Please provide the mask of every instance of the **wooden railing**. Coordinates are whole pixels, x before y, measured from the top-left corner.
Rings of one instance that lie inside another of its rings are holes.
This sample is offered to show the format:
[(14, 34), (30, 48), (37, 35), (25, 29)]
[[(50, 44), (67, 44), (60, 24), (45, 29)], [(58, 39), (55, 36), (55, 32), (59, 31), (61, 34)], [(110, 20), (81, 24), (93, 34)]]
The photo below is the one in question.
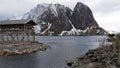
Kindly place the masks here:
[(33, 29), (10, 29), (6, 28), (8, 29), (0, 29), (0, 43), (11, 43), (9, 42), (14, 43), (21, 42), (30, 41), (34, 42), (35, 40), (35, 34)]

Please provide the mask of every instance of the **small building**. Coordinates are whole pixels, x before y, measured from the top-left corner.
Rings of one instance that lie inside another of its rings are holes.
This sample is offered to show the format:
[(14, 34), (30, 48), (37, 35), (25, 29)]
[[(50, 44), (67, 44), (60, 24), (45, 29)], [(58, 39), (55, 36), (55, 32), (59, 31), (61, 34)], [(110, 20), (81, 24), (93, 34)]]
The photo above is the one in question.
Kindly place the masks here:
[(32, 20), (7, 20), (3, 21), (0, 21), (0, 29), (32, 29), (35, 24), (36, 26), (36, 23)]
[[(27, 35), (27, 40), (28, 38), (27, 42), (30, 38), (29, 39), (29, 35), (32, 35), (33, 37), (34, 30), (34, 26), (37, 24), (32, 20), (6, 20), (4, 21), (0, 21), (0, 35), (1, 41), (9, 41), (7, 40), (12, 41), (16, 41), (20, 40), (18, 41), (22, 40), (22, 41), (26, 40), (25, 38)], [(19, 36), (21, 37), (23, 38), (19, 38)], [(32, 39), (35, 40), (35, 38)]]

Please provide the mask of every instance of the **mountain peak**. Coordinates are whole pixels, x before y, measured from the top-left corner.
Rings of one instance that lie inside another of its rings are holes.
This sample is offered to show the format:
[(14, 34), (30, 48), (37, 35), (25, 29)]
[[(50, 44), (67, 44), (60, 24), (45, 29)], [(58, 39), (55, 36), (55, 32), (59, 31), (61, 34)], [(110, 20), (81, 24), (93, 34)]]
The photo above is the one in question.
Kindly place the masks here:
[(77, 2), (77, 5), (85, 5), (81, 2)]
[(77, 2), (77, 3), (73, 11), (71, 16), (71, 20), (76, 28), (79, 29), (84, 30), (88, 27), (94, 26), (99, 27), (93, 16), (92, 12), (89, 7), (81, 2)]
[(74, 7), (88, 7), (88, 6), (81, 2), (77, 2), (76, 6)]
[(37, 7), (48, 7), (50, 5), (46, 3), (40, 3), (42, 4), (38, 4)]

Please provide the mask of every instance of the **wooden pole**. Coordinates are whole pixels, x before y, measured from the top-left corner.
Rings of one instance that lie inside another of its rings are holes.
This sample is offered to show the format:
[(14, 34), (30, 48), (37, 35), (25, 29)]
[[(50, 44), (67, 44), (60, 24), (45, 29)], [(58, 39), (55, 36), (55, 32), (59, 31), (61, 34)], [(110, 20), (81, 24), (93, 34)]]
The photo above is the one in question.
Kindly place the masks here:
[(117, 41), (115, 42), (118, 42), (118, 65), (120, 68), (120, 34), (118, 34), (117, 37)]
[(3, 30), (2, 37), (2, 42), (4, 42), (4, 32)]
[(35, 38), (35, 34), (33, 30), (33, 39), (34, 43), (36, 41)]
[(37, 41), (35, 39), (35, 33), (33, 29), (32, 29), (33, 41), (33, 42)]
[(17, 43), (19, 40), (19, 34), (18, 30), (19, 32), (18, 28), (16, 32), (17, 38)]
[(1, 30), (1, 26), (0, 29), (0, 44), (1, 42), (1, 33), (2, 35)]
[(29, 37), (29, 33), (27, 33), (27, 40), (30, 41)]
[(117, 64), (119, 68), (120, 66), (120, 41), (119, 39), (117, 46), (118, 44), (118, 59)]

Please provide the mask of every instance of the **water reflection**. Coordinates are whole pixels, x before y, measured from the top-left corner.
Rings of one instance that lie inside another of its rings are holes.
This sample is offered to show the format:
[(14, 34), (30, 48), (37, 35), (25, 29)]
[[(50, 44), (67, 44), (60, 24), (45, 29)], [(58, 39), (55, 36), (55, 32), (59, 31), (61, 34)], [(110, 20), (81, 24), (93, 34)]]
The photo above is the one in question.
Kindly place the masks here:
[(38, 59), (37, 61), (36, 55), (34, 52), (33, 54), (23, 55), (14, 56), (13, 58), (13, 56), (5, 57), (0, 57), (0, 68), (35, 68), (35, 67), (39, 68), (38, 65), (39, 67)]

